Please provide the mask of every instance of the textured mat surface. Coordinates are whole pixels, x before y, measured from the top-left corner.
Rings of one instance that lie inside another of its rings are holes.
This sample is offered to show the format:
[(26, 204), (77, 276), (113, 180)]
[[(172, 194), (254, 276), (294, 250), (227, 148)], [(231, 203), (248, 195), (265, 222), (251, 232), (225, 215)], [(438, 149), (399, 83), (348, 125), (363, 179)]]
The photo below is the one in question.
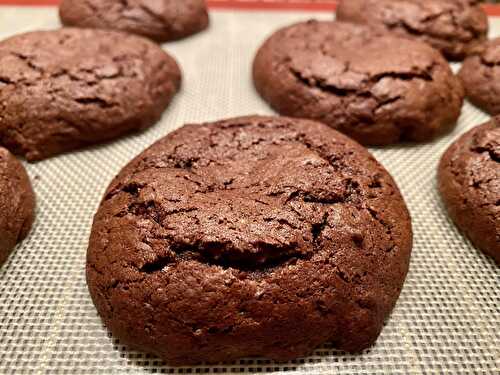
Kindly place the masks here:
[[(500, 272), (493, 262), (474, 249), (459, 233), (446, 216), (436, 190), (436, 166), (440, 156), (449, 144), (467, 129), (487, 120), (487, 116), (467, 103), (457, 127), (452, 133), (430, 144), (391, 147), (371, 150), (396, 178), (411, 210), (415, 233), (414, 248), (410, 272), (397, 306), (375, 346), (360, 355), (340, 353), (327, 346), (317, 349), (312, 356), (281, 364), (259, 359), (244, 360), (222, 365), (175, 369), (148, 355), (127, 350), (110, 336), (100, 322), (86, 288), (84, 270), (86, 247), (93, 215), (107, 185), (122, 166), (151, 143), (186, 122), (195, 122), (255, 113), (268, 114), (273, 113), (253, 90), (250, 77), (250, 68), (255, 50), (266, 36), (279, 26), (312, 17), (331, 18), (329, 13), (213, 11), (211, 30), (188, 39), (164, 46), (180, 61), (184, 71), (184, 87), (159, 124), (144, 132), (104, 145), (27, 166), (38, 197), (37, 219), (33, 232), (0, 270), (0, 374), (136, 374), (159, 373), (268, 373), (284, 371), (298, 374), (500, 374)], [(59, 25), (55, 8), (0, 8), (0, 38), (22, 31), (53, 28)], [(500, 35), (500, 21), (492, 21), (492, 35)]]

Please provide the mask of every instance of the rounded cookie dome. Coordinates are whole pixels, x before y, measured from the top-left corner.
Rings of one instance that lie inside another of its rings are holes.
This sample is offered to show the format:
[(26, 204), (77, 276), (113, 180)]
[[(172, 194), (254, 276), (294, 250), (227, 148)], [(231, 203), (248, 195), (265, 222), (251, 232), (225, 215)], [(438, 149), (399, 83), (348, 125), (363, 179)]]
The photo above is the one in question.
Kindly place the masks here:
[(377, 28), (381, 28), (397, 35), (425, 42), (439, 50), (450, 60), (461, 60), (474, 53), (479, 46), (487, 39), (488, 25), (488, 19), (486, 14), (480, 6), (481, 0), (344, 0), (339, 2), (336, 13), (337, 20), (364, 24)]
[(28, 176), (22, 164), (7, 150), (0, 147), (0, 265), (5, 262), (17, 243), (25, 238), (30, 230), (34, 220), (35, 202), (35, 196)]
[(17, 35), (0, 42), (0, 103), (2, 114), (0, 118), (0, 143), (12, 152), (23, 155), (30, 161), (43, 159), (67, 151), (116, 138), (126, 133), (143, 129), (153, 125), (161, 116), (180, 86), (181, 73), (175, 60), (154, 43), (144, 38), (113, 31), (67, 28), (50, 31), (38, 31)]
[(183, 38), (201, 31), (207, 28), (209, 23), (209, 18), (206, 4), (204, 0), (71, 0), (63, 0), (60, 4), (59, 13), (63, 25), (89, 28), (112, 29), (145, 36), (158, 42), (164, 42)]
[(496, 115), (500, 114), (500, 38), (495, 38), (484, 44), (478, 53), (467, 58), (463, 63), (458, 75), (462, 82), (466, 91), (467, 98), (474, 104), (492, 115)]
[(421, 42), (404, 39), (383, 33), (378, 33), (368, 27), (347, 23), (310, 21), (283, 28), (274, 33), (260, 48), (254, 60), (253, 73), (255, 87), (261, 95), (277, 112), (284, 115), (321, 121), (366, 145), (385, 145), (403, 141), (429, 141), (454, 127), (461, 111), (464, 93), (458, 78), (454, 76), (448, 64), (438, 51)]
[(476, 247), (492, 257), (500, 265), (500, 118), (496, 117), (490, 121), (474, 128), (464, 134), (450, 146), (441, 159), (438, 173), (439, 189), (449, 215), (458, 227), (471, 241)]
[(407, 209), (396, 185), (385, 169), (363, 147), (321, 123), (288, 118), (252, 116), (199, 125), (187, 125), (163, 138), (137, 157), (123, 169), (110, 185), (94, 219), (87, 257), (87, 281), (92, 298), (105, 324), (122, 342), (157, 354), (174, 365), (224, 361), (249, 356), (263, 356), (278, 360), (287, 360), (306, 354), (322, 343), (332, 340), (339, 349), (359, 351), (373, 344), (397, 299), (407, 272), (412, 244), (411, 222)]

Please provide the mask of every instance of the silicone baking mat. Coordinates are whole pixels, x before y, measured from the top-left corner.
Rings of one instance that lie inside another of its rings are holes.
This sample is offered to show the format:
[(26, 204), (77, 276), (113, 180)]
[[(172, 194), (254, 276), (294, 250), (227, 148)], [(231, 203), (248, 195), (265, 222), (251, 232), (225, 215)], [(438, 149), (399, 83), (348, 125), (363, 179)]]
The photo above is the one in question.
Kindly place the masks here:
[[(153, 356), (128, 350), (110, 336), (101, 323), (87, 291), (84, 271), (87, 242), (93, 215), (106, 187), (113, 177), (131, 158), (153, 142), (184, 123), (214, 120), (239, 115), (273, 113), (253, 89), (250, 72), (253, 55), (263, 39), (278, 27), (309, 18), (332, 19), (332, 10), (320, 12), (281, 10), (270, 11), (245, 9), (233, 10), (226, 5), (212, 9), (210, 30), (182, 41), (163, 45), (180, 62), (184, 73), (184, 87), (157, 125), (144, 132), (109, 143), (28, 165), (38, 199), (36, 223), (31, 234), (0, 270), (0, 374), (143, 374), (156, 373), (179, 374), (219, 374), (287, 372), (293, 374), (500, 374), (500, 269), (465, 240), (446, 216), (436, 190), (436, 165), (445, 148), (464, 131), (489, 119), (486, 115), (466, 102), (456, 130), (430, 144), (397, 146), (371, 150), (397, 180), (412, 213), (415, 236), (410, 272), (397, 305), (375, 346), (359, 355), (342, 353), (327, 345), (318, 349), (310, 356), (287, 363), (277, 363), (262, 359), (248, 359), (216, 366), (201, 366), (189, 368), (172, 368)], [(56, 28), (59, 24), (56, 7), (0, 7), (0, 38), (23, 31)], [(491, 35), (500, 35), (500, 20), (491, 17)]]

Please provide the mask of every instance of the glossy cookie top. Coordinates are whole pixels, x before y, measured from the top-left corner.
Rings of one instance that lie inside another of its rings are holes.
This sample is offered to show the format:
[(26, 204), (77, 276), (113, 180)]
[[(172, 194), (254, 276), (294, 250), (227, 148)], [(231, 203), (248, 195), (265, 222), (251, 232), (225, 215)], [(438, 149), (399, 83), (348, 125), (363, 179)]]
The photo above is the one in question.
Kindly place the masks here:
[(28, 175), (20, 162), (7, 150), (0, 147), (0, 265), (4, 263), (17, 243), (26, 237), (32, 225), (34, 218), (35, 202), (35, 198)]
[(477, 0), (343, 0), (338, 4), (336, 16), (338, 20), (365, 24), (375, 27), (380, 27), (395, 34), (423, 41), (440, 50), (449, 60), (461, 60), (467, 56), (473, 54), (476, 50), (487, 38), (488, 26), (487, 16), (480, 6), (481, 1)]
[(181, 78), (179, 67), (172, 58), (154, 43), (140, 37), (110, 31), (64, 28), (53, 31), (39, 31), (18, 35), (0, 42), (0, 103), (2, 115), (0, 119), (0, 144), (30, 160), (43, 159), (62, 152), (111, 139), (127, 132), (148, 127), (157, 121), (179, 87)]
[(206, 5), (204, 0), (81, 0), (63, 0), (60, 5), (60, 16), (64, 25), (71, 26), (119, 30), (144, 36), (159, 42), (163, 42), (182, 38), (198, 32), (208, 27), (209, 19)]
[(404, 39), (371, 29), (365, 26), (340, 22), (326, 22), (311, 21), (292, 25), (276, 31), (260, 48), (254, 61), (253, 72), (255, 86), (264, 99), (282, 115), (319, 120), (367, 145), (384, 145), (404, 141), (428, 141), (454, 127), (460, 113), (464, 94), (462, 86), (438, 51), (421, 42)]
[(443, 156), (439, 168), (439, 188), (449, 214), (457, 225), (471, 240), (475, 246), (491, 256), (500, 264), (500, 123), (498, 118), (493, 118), (490, 122), (476, 127), (463, 135), (451, 145)]
[(473, 103), (490, 114), (495, 115), (500, 114), (500, 38), (496, 38), (484, 44), (476, 54), (467, 58), (464, 62), (458, 74), (464, 85), (468, 99)]
[(363, 147), (325, 125), (310, 121), (287, 118), (252, 116), (199, 125), (187, 125), (163, 138), (141, 154), (122, 170), (109, 187), (94, 220), (87, 259), (87, 277), (91, 295), (105, 323), (117, 337), (142, 349), (154, 352), (173, 364), (213, 362), (257, 355), (283, 360), (306, 354), (324, 341), (334, 340), (339, 348), (356, 351), (371, 345), (378, 335), (399, 294), (407, 271), (412, 241), (410, 217), (397, 187), (388, 173)]

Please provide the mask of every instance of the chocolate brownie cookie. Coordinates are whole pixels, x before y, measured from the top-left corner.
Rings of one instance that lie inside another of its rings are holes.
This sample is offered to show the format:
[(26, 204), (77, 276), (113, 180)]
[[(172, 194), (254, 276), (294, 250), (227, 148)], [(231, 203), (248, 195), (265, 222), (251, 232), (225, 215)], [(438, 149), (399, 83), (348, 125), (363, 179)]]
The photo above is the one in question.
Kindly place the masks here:
[(177, 63), (156, 44), (140, 37), (110, 31), (67, 28), (53, 31), (39, 31), (18, 35), (0, 42), (0, 144), (32, 161), (41, 159), (87, 145), (112, 139), (130, 131), (147, 128), (157, 121), (179, 87), (181, 76)]
[(124, 31), (144, 36), (159, 42), (163, 42), (182, 38), (198, 32), (208, 27), (209, 19), (206, 5), (204, 0), (63, 0), (60, 4), (60, 17), (63, 25), (91, 28), (112, 29)]
[(497, 38), (484, 44), (481, 51), (465, 60), (458, 74), (464, 85), (468, 99), (473, 103), (482, 109), (493, 115), (500, 114), (500, 38)]
[(28, 175), (20, 162), (7, 150), (0, 147), (0, 266), (4, 263), (18, 242), (25, 238), (31, 228), (34, 218), (35, 198)]
[(401, 39), (386, 33), (379, 34), (364, 26), (346, 23), (309, 21), (284, 28), (273, 34), (259, 50), (254, 62), (253, 73), (255, 86), (264, 99), (281, 114), (321, 121), (367, 145), (383, 145), (404, 141), (427, 141), (453, 127), (460, 113), (464, 94), (462, 86), (438, 51), (421, 42)]
[(277, 360), (287, 360), (306, 354), (325, 341), (333, 341), (336, 347), (350, 351), (359, 351), (373, 344), (397, 299), (407, 272), (412, 242), (410, 217), (396, 184), (387, 172), (363, 147), (325, 125), (305, 120), (256, 116), (232, 119), (209, 124), (184, 126), (156, 143), (127, 165), (110, 185), (95, 217), (87, 257), (87, 279), (92, 298), (105, 324), (122, 342), (157, 354), (174, 365), (224, 361), (249, 356), (263, 356)]
[(370, 26), (387, 30), (401, 36), (417, 39), (428, 43), (442, 52), (449, 60), (461, 60), (475, 51), (478, 46), (487, 39), (488, 21), (486, 14), (480, 6), (480, 0), (344, 0), (339, 3), (336, 16), (338, 20), (366, 24)]
[(485, 124), (476, 127), (463, 135), (451, 145), (442, 158), (440, 163), (438, 176), (440, 193), (450, 216), (460, 230), (467, 235), (475, 246), (492, 257), (500, 264), (500, 118), (498, 117)]

